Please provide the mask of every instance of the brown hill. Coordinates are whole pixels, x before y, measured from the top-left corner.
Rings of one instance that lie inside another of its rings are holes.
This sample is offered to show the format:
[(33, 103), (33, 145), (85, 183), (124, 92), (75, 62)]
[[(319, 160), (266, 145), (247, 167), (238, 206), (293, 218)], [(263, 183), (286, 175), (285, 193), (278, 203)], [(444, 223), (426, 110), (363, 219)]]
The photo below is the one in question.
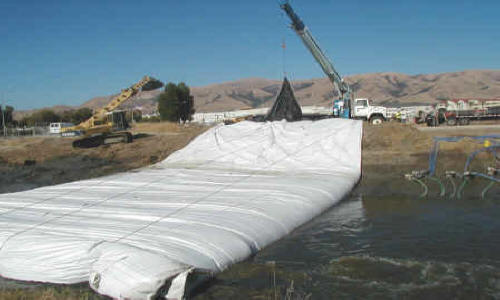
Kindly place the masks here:
[(75, 107), (63, 105), (56, 105), (56, 106), (40, 108), (41, 109), (23, 110), (15, 110), (13, 115), (14, 119), (18, 120), (23, 119), (23, 118), (28, 116), (37, 111), (46, 109), (51, 110), (57, 113), (61, 113), (61, 112), (73, 109), (75, 109)]
[[(500, 70), (489, 71), (469, 71), (450, 73), (419, 75), (408, 75), (396, 73), (380, 73), (355, 75), (346, 77), (345, 80), (350, 83), (356, 97), (364, 97), (372, 99), (377, 103), (389, 106), (396, 106), (434, 103), (438, 100), (451, 98), (468, 97), (491, 98), (500, 96)], [(261, 79), (244, 79), (238, 81), (207, 86), (193, 89), (197, 111), (214, 111), (229, 110), (246, 107), (270, 107), (281, 86), (281, 81)], [(329, 105), (335, 95), (331, 84), (327, 78), (303, 80), (293, 82), (296, 97), (301, 105)]]
[[(500, 70), (470, 70), (461, 72), (415, 75), (409, 75), (398, 73), (378, 73), (354, 75), (345, 78), (350, 84), (355, 93), (355, 97), (364, 97), (369, 98), (380, 104), (388, 106), (397, 106), (434, 103), (438, 100), (452, 98), (465, 98), (469, 97), (492, 98), (500, 97)], [(241, 80), (192, 88), (192, 93), (195, 98), (195, 107), (197, 112), (203, 112), (226, 111), (252, 107), (270, 107), (281, 87), (281, 80), (273, 80), (258, 78), (250, 78)], [(301, 105), (329, 105), (334, 96), (332, 85), (327, 78), (294, 81), (293, 85), (297, 99)], [(124, 108), (141, 107), (146, 114), (157, 109), (156, 99), (161, 91), (143, 92), (134, 99), (125, 103)], [(94, 98), (84, 103), (81, 107), (98, 108), (106, 104), (112, 96)]]

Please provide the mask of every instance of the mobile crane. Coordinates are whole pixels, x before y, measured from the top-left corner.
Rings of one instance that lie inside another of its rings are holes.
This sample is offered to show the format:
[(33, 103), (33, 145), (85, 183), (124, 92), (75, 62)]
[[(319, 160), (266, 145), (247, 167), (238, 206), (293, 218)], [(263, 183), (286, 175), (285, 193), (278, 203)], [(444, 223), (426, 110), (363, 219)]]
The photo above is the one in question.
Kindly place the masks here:
[(85, 148), (96, 147), (105, 144), (124, 142), (128, 143), (132, 142), (132, 134), (126, 130), (130, 127), (126, 119), (124, 111), (116, 110), (122, 103), (130, 99), (141, 91), (147, 91), (154, 90), (163, 86), (163, 83), (149, 76), (144, 76), (141, 80), (130, 87), (121, 91), (121, 93), (113, 98), (107, 105), (99, 109), (88, 119), (75, 126), (63, 128), (61, 132), (63, 136), (72, 136), (79, 135), (84, 136), (73, 142), (73, 147), (78, 148)]
[(387, 112), (386, 108), (377, 106), (372, 106), (368, 99), (357, 99), (353, 101), (353, 94), (350, 87), (339, 74), (334, 67), (332, 62), (324, 53), (317, 42), (303, 22), (294, 11), (288, 1), (283, 1), (280, 6), (292, 21), (291, 27), (301, 39), (304, 44), (330, 80), (333, 84), (339, 95), (339, 99), (334, 100), (333, 105), (333, 117), (365, 119), (369, 121), (373, 124), (378, 124), (387, 119)]
[(339, 95), (339, 99), (334, 101), (334, 116), (337, 117), (350, 118), (350, 112), (352, 96), (350, 87), (342, 78), (333, 66), (333, 64), (324, 53), (314, 38), (309, 30), (304, 24), (303, 22), (294, 11), (288, 1), (281, 3), (281, 7), (292, 21), (291, 27), (301, 39), (305, 46), (309, 50), (324, 72), (333, 84)]

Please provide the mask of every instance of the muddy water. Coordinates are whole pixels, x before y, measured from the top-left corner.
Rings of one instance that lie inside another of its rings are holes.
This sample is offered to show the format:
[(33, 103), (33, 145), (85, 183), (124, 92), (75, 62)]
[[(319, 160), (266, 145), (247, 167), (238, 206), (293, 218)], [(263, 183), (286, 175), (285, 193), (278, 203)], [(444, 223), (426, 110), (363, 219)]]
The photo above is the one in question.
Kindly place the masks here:
[(262, 251), (250, 262), (239, 264), (221, 275), (197, 295), (196, 299), (230, 299), (237, 295), (242, 298), (264, 295), (273, 299), (275, 294), (281, 299), (288, 295), (293, 299), (494, 299), (500, 299), (500, 195), (498, 186), (490, 191), (486, 200), (478, 197), (485, 183), (480, 181), (466, 187), (463, 200), (442, 198), (437, 195), (437, 187), (431, 185), (431, 196), (425, 199), (418, 199), (419, 187), (398, 178), (394, 178), (389, 181), (366, 180), (344, 201), (289, 236)]

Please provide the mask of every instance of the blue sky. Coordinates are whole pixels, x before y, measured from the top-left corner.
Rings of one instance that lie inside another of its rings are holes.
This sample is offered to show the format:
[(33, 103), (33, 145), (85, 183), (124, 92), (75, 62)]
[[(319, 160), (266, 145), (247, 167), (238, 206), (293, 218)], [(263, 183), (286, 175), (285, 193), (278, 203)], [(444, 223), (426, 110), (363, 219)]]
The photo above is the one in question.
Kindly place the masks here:
[[(29, 0), (21, 1), (1, 0), (0, 8), (0, 102), (6, 102), (18, 109), (24, 109), (56, 105), (77, 105), (95, 96), (113, 94), (137, 81), (144, 75), (152, 75), (164, 81), (184, 81), (193, 87), (250, 77), (281, 78), (283, 68), (281, 42), (286, 41), (286, 68), (292, 80), (325, 76), (288, 25), (289, 21), (280, 11), (277, 0), (228, 1), (163, 0), (157, 1), (121, 1)], [(341, 75), (390, 71), (414, 74), (459, 71), (467, 69), (500, 69), (500, 1), (426, 1), (374, 1), (292, 0), (291, 4), (332, 60)]]

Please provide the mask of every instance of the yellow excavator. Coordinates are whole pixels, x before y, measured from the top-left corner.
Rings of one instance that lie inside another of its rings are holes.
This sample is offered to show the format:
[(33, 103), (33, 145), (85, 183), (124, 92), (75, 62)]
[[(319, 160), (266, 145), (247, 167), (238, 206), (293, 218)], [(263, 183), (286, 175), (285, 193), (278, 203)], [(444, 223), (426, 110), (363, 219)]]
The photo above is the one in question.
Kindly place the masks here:
[(130, 99), (141, 91), (148, 91), (157, 89), (162, 87), (163, 83), (158, 80), (148, 76), (144, 76), (141, 80), (130, 87), (121, 91), (121, 93), (113, 98), (106, 106), (95, 111), (93, 115), (88, 119), (75, 126), (65, 128), (61, 130), (62, 136), (83, 136), (73, 142), (73, 147), (78, 148), (86, 148), (97, 147), (101, 145), (124, 142), (128, 143), (132, 142), (133, 138), (132, 134), (126, 130), (130, 128), (125, 116), (125, 111), (116, 110), (122, 103)]

